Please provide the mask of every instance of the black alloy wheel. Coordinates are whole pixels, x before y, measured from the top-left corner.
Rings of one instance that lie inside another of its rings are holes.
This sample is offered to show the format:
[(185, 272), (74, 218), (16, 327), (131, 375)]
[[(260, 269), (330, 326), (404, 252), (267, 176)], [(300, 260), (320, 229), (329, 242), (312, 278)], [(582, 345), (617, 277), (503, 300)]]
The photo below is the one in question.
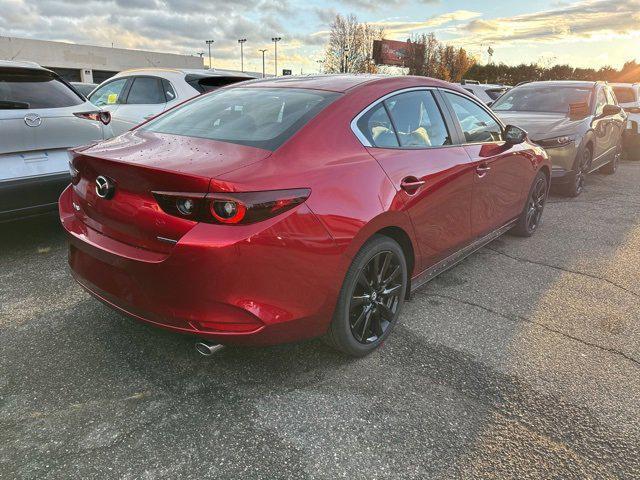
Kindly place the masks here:
[(549, 190), (547, 176), (542, 172), (538, 172), (530, 188), (529, 194), (527, 198), (525, 206), (521, 214), (511, 232), (513, 234), (518, 236), (529, 237), (538, 229), (542, 222), (542, 216)]
[(528, 231), (533, 232), (539, 226), (547, 196), (547, 186), (546, 179), (542, 177), (537, 178), (527, 203), (526, 224)]
[(591, 162), (591, 151), (586, 147), (583, 152), (580, 154), (573, 177), (569, 183), (565, 187), (563, 193), (568, 196), (572, 197), (576, 197), (580, 195), (584, 189), (586, 178)]
[(407, 291), (409, 274), (405, 254), (398, 242), (387, 236), (376, 234), (363, 245), (353, 259), (346, 273), (332, 320), (324, 337), (325, 343), (351, 356), (362, 357), (372, 352), (386, 340), (397, 323)]
[(351, 296), (349, 308), (349, 321), (351, 332), (356, 340), (360, 343), (365, 344), (373, 343), (383, 337), (394, 318), (401, 300), (400, 295), (403, 289), (402, 269), (399, 258), (391, 251), (383, 251), (375, 255), (359, 272), (354, 290)]

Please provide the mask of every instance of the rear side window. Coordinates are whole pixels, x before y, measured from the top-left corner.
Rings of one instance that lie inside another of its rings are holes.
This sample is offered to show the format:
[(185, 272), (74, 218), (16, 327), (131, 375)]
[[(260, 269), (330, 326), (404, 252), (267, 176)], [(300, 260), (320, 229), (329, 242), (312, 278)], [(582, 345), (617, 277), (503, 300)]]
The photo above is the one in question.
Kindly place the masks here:
[(171, 84), (168, 80), (164, 79), (162, 79), (162, 84), (164, 92), (165, 97), (167, 102), (174, 100), (177, 96)]
[(495, 100), (503, 94), (507, 89), (487, 89), (485, 91), (489, 97), (493, 100)]
[(230, 142), (270, 150), (275, 150), (339, 95), (332, 92), (284, 88), (235, 88), (220, 90), (194, 99), (146, 124), (141, 129), (161, 133), (188, 136)]
[(135, 77), (127, 97), (126, 104), (158, 104), (166, 102), (162, 84), (159, 78), (151, 77)]
[(478, 143), (502, 141), (502, 128), (498, 122), (482, 107), (468, 99), (456, 94), (445, 92), (445, 95), (449, 101), (459, 122), (465, 137), (466, 143)]
[(451, 141), (445, 122), (431, 92), (425, 91), (414, 91), (400, 94), (385, 100), (386, 105), (393, 121), (401, 147), (409, 147), (420, 148), (450, 145)]
[(598, 90), (596, 100), (596, 110), (595, 112), (596, 116), (601, 115), (603, 112), (604, 107), (607, 103), (607, 99), (604, 90), (602, 88)]
[(0, 109), (31, 109), (68, 107), (81, 104), (85, 101), (54, 75), (44, 71), (23, 70), (11, 72), (0, 72)]
[(358, 128), (367, 139), (371, 145), (381, 148), (396, 148), (400, 146), (392, 124), (383, 103), (379, 103), (378, 105), (371, 109), (361, 116), (357, 123)]

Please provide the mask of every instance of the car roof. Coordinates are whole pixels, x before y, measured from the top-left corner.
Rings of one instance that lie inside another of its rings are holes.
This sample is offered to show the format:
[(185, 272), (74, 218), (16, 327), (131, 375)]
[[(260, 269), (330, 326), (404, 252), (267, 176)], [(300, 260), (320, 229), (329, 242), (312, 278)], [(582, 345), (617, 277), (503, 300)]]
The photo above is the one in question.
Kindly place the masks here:
[(14, 68), (29, 69), (43, 71), (51, 72), (51, 70), (45, 68), (34, 62), (20, 61), (0, 60), (0, 68)]
[(593, 87), (600, 83), (604, 83), (605, 82), (591, 81), (585, 81), (563, 80), (553, 80), (551, 81), (536, 81), (528, 82), (517, 85), (519, 87), (523, 87), (535, 85), (556, 86), (562, 86), (585, 87)]
[(219, 76), (228, 77), (232, 76), (241, 77), (245, 77), (249, 79), (255, 78), (246, 74), (224, 71), (220, 71), (213, 69), (191, 69), (169, 68), (136, 68), (121, 71), (114, 76), (120, 77), (137, 74), (153, 74), (161, 76), (164, 75), (173, 75), (177, 74), (185, 76), (187, 75), (208, 76)]
[(399, 76), (375, 74), (320, 74), (316, 75), (286, 76), (250, 81), (239, 84), (237, 88), (248, 87), (280, 87), (323, 90), (341, 93), (345, 93), (350, 90), (367, 85), (383, 86), (397, 84), (403, 88), (415, 86), (440, 86), (450, 88), (468, 94), (457, 85), (428, 77), (416, 76)]

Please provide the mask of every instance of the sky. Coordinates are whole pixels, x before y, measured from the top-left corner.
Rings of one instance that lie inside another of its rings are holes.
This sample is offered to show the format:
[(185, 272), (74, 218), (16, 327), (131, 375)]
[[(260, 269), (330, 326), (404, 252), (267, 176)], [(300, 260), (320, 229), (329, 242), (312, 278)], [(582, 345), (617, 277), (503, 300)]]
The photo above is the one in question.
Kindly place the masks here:
[(296, 73), (318, 72), (331, 21), (337, 14), (355, 14), (360, 21), (383, 27), (387, 39), (405, 40), (415, 34), (434, 32), (439, 40), (468, 49), (481, 64), (488, 61), (487, 47), (494, 49), (493, 61), (510, 64), (536, 62), (548, 65), (564, 63), (582, 67), (620, 66), (627, 60), (640, 60), (640, 0), (584, 0), (580, 1), (532, 0), (525, 1), (411, 0), (118, 0), (0, 0), (0, 35), (147, 50), (194, 55), (207, 50), (204, 40), (213, 38), (213, 67), (240, 69), (240, 50), (237, 40), (244, 37), (245, 70), (261, 71), (261, 48), (267, 48), (267, 70), (273, 71), (273, 36), (281, 37), (278, 47), (278, 68), (291, 68)]

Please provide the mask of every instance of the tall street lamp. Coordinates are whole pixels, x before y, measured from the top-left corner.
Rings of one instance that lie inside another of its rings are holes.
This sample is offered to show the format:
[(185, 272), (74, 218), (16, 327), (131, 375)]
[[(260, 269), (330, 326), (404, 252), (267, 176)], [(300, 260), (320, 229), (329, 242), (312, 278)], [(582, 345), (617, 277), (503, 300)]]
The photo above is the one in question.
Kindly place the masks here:
[(245, 38), (241, 38), (243, 39), (238, 39), (238, 43), (240, 44), (241, 52), (241, 72), (244, 72), (243, 55), (243, 44), (248, 40)]
[(272, 41), (274, 42), (274, 60), (275, 70), (275, 74), (276, 78), (278, 76), (277, 59), (277, 43), (283, 38), (279, 37), (272, 37)]
[(211, 47), (211, 46), (214, 42), (214, 40), (206, 40), (205, 43), (206, 43), (208, 47), (209, 61), (209, 69), (213, 68), (212, 67)]
[(262, 78), (265, 78), (265, 51), (266, 53), (267, 49), (259, 49), (260, 52), (262, 52)]

